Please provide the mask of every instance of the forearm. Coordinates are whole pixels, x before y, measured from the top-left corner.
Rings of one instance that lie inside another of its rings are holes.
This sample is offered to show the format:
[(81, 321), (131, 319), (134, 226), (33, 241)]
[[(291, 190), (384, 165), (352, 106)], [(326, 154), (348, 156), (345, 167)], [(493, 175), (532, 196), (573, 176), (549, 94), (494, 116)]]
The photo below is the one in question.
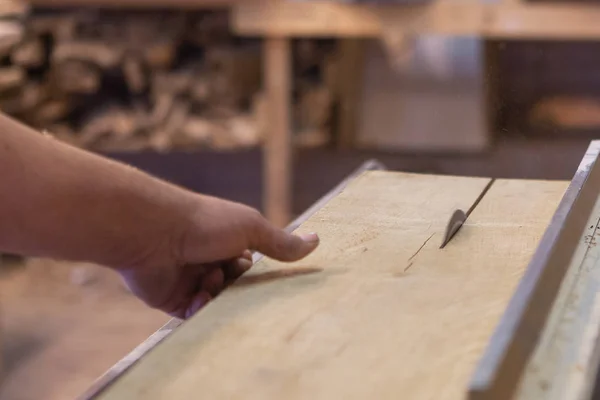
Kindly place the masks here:
[[(151, 177), (137, 170), (61, 143), (49, 136), (42, 135), (4, 116), (0, 116), (0, 251), (29, 255), (91, 261), (117, 267), (122, 263), (137, 263), (136, 258), (145, 257), (144, 250), (167, 245), (162, 241), (172, 240), (173, 225), (185, 224), (187, 206), (196, 198), (191, 193)], [(180, 215), (174, 214), (173, 210), (181, 210)]]

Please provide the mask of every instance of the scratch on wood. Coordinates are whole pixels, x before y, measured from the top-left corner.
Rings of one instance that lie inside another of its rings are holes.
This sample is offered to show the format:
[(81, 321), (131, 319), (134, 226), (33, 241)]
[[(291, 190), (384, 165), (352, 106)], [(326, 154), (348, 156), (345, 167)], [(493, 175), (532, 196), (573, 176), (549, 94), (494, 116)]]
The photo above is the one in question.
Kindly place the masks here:
[(435, 234), (436, 233), (432, 233), (424, 242), (419, 248), (407, 261), (410, 261), (415, 258), (418, 254), (424, 247), (428, 242)]
[(406, 266), (403, 272), (406, 272), (413, 264), (413, 262), (410, 262), (407, 267)]
[(304, 325), (309, 319), (313, 317), (313, 315), (311, 314), (305, 318), (288, 333), (285, 337), (286, 342), (288, 342), (292, 341), (297, 334)]

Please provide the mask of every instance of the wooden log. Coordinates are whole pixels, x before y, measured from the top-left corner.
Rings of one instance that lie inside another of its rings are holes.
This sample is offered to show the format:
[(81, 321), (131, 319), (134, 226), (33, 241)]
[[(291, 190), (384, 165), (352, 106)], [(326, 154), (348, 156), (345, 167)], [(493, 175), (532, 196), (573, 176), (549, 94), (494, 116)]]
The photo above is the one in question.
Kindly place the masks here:
[(97, 111), (88, 118), (84, 123), (79, 136), (79, 143), (82, 147), (89, 148), (96, 147), (102, 140), (106, 141), (102, 144), (106, 147), (106, 142), (111, 142), (113, 143), (123, 141), (132, 137), (138, 129), (138, 120), (135, 114), (117, 105), (113, 105)]
[(40, 37), (29, 37), (17, 45), (12, 51), (10, 57), (12, 63), (25, 68), (33, 68), (42, 66), (45, 61), (45, 49)]
[(174, 95), (168, 93), (164, 93), (159, 95), (156, 99), (153, 107), (147, 120), (146, 129), (152, 130), (156, 129), (160, 125), (162, 125), (170, 113), (174, 105), (175, 100)]
[(257, 126), (257, 122), (253, 115), (247, 114), (241, 114), (227, 119), (225, 126), (237, 148), (250, 148), (259, 145), (261, 141), (261, 136)]
[(52, 84), (55, 89), (62, 93), (69, 93), (92, 94), (97, 92), (100, 88), (101, 80), (101, 76), (99, 68), (95, 65), (88, 62), (70, 59), (53, 65), (50, 79)]
[(26, 73), (21, 67), (15, 66), (10, 67), (0, 67), (0, 92), (10, 90), (20, 86), (24, 83), (26, 78)]
[(123, 67), (123, 73), (128, 87), (131, 92), (138, 94), (142, 92), (146, 88), (148, 83), (148, 79), (144, 70), (144, 67), (139, 59), (131, 55), (129, 55), (124, 58), (122, 69)]
[(74, 41), (59, 43), (55, 46), (52, 55), (52, 61), (59, 64), (68, 61), (79, 61), (88, 62), (104, 69), (108, 69), (118, 67), (122, 62), (124, 55), (124, 50), (118, 46), (113, 44), (103, 42), (98, 40), (74, 40)]
[(167, 93), (172, 95), (183, 94), (187, 93), (193, 82), (193, 72), (189, 69), (179, 69), (172, 71), (156, 71), (151, 75), (152, 93), (153, 97), (156, 99)]
[(211, 48), (207, 51), (206, 58), (207, 67), (210, 72), (210, 81), (212, 89), (211, 97), (211, 101), (225, 104), (234, 105), (244, 99), (248, 99), (259, 90), (261, 83), (261, 71), (262, 65), (260, 48), (253, 46), (236, 47), (232, 46), (219, 47)]
[(3, 96), (0, 100), (0, 109), (7, 114), (21, 114), (30, 112), (34, 108), (39, 106), (42, 102), (48, 99), (49, 95), (48, 87), (44, 84), (41, 84), (34, 81), (29, 81), (12, 94), (8, 96)]
[(194, 75), (192, 82), (189, 89), (189, 94), (192, 100), (196, 103), (202, 105), (206, 105), (210, 102), (211, 98), (211, 81), (209, 75), (201, 71), (197, 71)]
[(199, 146), (203, 147), (208, 146), (216, 128), (214, 122), (202, 117), (191, 115), (186, 120), (183, 126), (182, 126), (180, 134), (175, 137), (173, 142), (174, 146), (186, 148)]
[(220, 151), (229, 151), (234, 150), (238, 148), (237, 142), (233, 136), (231, 130), (227, 128), (226, 123), (222, 120), (213, 125), (212, 137), (210, 143), (212, 149)]
[(164, 70), (172, 67), (175, 60), (177, 49), (177, 44), (175, 41), (167, 40), (162, 40), (158, 41), (154, 41), (143, 49), (142, 50), (143, 58), (146, 64), (152, 69), (157, 70), (159, 69)]
[(35, 125), (44, 125), (55, 122), (66, 117), (72, 111), (72, 105), (68, 99), (51, 99), (42, 103), (30, 112), (31, 118)]
[(164, 152), (170, 150), (173, 146), (173, 139), (183, 128), (188, 117), (190, 106), (188, 102), (180, 101), (174, 103), (162, 126), (158, 127), (155, 133), (150, 138), (149, 144), (152, 149), (159, 152)]
[(4, 57), (8, 55), (12, 50), (22, 39), (24, 35), (24, 27), (20, 23), (12, 21), (0, 21), (0, 57)]

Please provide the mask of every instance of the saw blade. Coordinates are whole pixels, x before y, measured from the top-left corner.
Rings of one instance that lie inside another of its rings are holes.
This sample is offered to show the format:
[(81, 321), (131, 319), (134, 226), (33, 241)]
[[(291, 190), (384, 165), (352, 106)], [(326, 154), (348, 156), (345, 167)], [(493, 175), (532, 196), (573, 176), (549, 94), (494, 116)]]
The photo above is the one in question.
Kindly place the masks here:
[(440, 247), (440, 249), (444, 248), (447, 244), (454, 236), (458, 232), (465, 222), (468, 217), (476, 207), (485, 195), (489, 190), (492, 185), (495, 181), (494, 178), (489, 181), (467, 212), (460, 209), (455, 210), (452, 215), (447, 225), (446, 230), (443, 241)]
[(443, 241), (440, 248), (444, 248), (445, 246), (452, 238), (464, 223), (468, 215), (463, 211), (457, 208), (453, 213), (449, 222), (447, 226)]

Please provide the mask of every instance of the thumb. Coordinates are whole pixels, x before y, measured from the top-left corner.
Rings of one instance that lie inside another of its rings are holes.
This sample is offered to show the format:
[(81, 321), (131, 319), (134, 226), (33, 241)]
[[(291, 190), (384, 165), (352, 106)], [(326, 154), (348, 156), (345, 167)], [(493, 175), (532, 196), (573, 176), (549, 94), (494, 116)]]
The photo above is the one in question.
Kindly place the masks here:
[(298, 260), (304, 258), (319, 246), (319, 236), (315, 233), (311, 233), (299, 235), (290, 234), (282, 230), (276, 228), (265, 219), (261, 219), (257, 228), (258, 233), (252, 240), (252, 248), (269, 257), (277, 260), (289, 262)]

